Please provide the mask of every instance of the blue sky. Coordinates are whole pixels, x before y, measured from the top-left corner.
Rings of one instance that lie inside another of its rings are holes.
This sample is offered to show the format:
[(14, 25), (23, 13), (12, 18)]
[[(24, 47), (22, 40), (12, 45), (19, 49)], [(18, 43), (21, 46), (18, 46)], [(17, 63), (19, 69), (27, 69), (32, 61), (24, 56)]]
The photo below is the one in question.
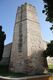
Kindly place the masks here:
[(43, 1), (41, 0), (0, 0), (0, 25), (4, 26), (3, 27), (3, 31), (6, 33), (6, 37), (5, 44), (7, 44), (11, 42), (12, 42), (13, 38), (13, 33), (15, 21), (15, 18), (18, 5), (19, 7), (22, 3), (23, 4), (26, 2), (30, 3), (34, 6), (36, 7), (37, 11), (37, 13), (39, 21), (42, 34), (42, 36), (43, 40), (48, 41), (52, 40), (53, 39), (53, 35), (49, 28), (51, 25), (50, 23), (45, 21), (45, 17), (46, 17), (42, 12), (43, 8), (44, 4), (43, 6)]

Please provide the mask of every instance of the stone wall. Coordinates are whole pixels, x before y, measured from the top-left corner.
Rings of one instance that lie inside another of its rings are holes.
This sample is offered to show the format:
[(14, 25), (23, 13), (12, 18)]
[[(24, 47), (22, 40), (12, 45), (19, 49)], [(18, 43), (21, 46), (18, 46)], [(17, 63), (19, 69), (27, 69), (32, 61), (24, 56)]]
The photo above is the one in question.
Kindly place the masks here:
[(25, 72), (26, 74), (26, 72), (30, 74), (31, 73), (32, 74), (39, 73), (39, 74), (44, 72), (44, 71), (47, 67), (46, 59), (43, 57), (43, 52), (45, 48), (44, 46), (45, 46), (41, 36), (40, 24), (39, 24), (36, 11), (35, 7), (30, 4), (23, 4), (25, 5), (21, 5), (21, 7), (18, 7), (16, 17), (14, 31), (13, 37), (13, 41), (11, 53), (10, 64), (10, 70), (14, 72)]
[(9, 63), (11, 53), (11, 49), (12, 43), (5, 45), (4, 48), (3, 56), (1, 61), (0, 64), (8, 65)]
[(28, 67), (27, 68), (29, 73), (35, 74), (36, 73), (41, 73), (45, 71), (43, 70), (47, 67), (45, 66), (43, 65), (48, 63), (46, 63), (46, 59), (44, 59), (43, 55), (43, 51), (45, 50), (46, 42), (44, 45), (44, 43), (41, 36), (40, 24), (39, 24), (36, 10), (33, 6), (29, 5), (27, 7), (27, 53), (28, 51), (27, 55), (29, 60), (28, 63)]
[(47, 57), (48, 66), (49, 65), (53, 65), (53, 57)]

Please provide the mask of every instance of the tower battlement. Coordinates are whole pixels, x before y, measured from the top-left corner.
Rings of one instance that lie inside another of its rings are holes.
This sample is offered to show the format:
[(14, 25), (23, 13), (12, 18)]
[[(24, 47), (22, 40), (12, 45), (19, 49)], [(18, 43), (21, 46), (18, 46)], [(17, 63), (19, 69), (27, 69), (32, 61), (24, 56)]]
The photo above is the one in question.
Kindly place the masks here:
[(25, 3), (25, 4), (20, 5), (22, 6), (18, 6), (17, 11), (21, 10), (21, 8), (24, 9), (22, 8), (26, 8), (26, 6), (31, 7), (35, 9), (35, 6), (30, 5), (32, 4)]

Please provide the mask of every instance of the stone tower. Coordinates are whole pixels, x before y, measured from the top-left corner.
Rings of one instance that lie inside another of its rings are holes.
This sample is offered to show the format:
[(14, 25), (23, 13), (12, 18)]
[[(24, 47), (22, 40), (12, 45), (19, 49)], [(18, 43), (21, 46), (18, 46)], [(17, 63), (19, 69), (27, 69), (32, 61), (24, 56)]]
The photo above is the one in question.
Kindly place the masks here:
[(25, 3), (24, 5), (21, 5), (21, 7), (18, 7), (16, 17), (14, 30), (13, 41), (11, 53), (10, 64), (10, 70), (14, 72), (22, 72), (27, 73), (31, 74), (29, 73), (33, 74), (38, 73), (42, 73), (44, 71), (45, 67), (43, 62), (44, 62), (43, 56), (42, 56), (44, 48), (43, 46), (43, 42), (41, 36), (40, 26), (37, 18), (37, 15), (35, 7), (30, 4)]

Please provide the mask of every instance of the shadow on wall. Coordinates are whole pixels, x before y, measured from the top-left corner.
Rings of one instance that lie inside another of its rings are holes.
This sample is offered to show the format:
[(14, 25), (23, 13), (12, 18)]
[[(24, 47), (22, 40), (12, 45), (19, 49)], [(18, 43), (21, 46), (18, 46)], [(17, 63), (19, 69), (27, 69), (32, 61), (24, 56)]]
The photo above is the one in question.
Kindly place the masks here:
[(37, 52), (33, 52), (33, 54), (27, 57), (29, 58), (24, 60), (25, 62), (25, 66), (26, 64), (25, 70), (27, 73), (36, 74), (40, 74), (47, 73), (48, 69), (47, 61), (43, 54), (43, 52), (44, 51), (40, 50)]

